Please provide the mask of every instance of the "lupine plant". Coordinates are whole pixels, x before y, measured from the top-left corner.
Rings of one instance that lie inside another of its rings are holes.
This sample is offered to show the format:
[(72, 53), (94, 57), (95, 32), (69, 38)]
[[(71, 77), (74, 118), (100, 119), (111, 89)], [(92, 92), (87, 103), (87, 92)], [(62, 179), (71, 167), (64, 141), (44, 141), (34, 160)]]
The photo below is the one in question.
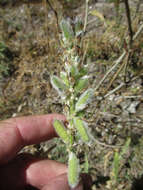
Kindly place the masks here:
[[(82, 59), (78, 53), (77, 48), (80, 43), (80, 36), (83, 30), (80, 30), (80, 22), (75, 23), (73, 28), (70, 22), (66, 20), (62, 20), (60, 24), (61, 30), (62, 32), (61, 43), (64, 50), (64, 54), (62, 60), (64, 66), (64, 70), (60, 72), (59, 76), (51, 75), (51, 83), (58, 93), (61, 98), (63, 106), (64, 107), (63, 112), (67, 119), (67, 123), (65, 125), (62, 121), (54, 120), (53, 124), (56, 132), (65, 144), (68, 155), (68, 181), (71, 188), (73, 188), (77, 186), (79, 182), (80, 178), (80, 174), (83, 172), (88, 172), (88, 149), (92, 142), (93, 138), (90, 133), (90, 130), (88, 126), (87, 122), (85, 122), (84, 115), (85, 109), (92, 99), (94, 92), (92, 88), (87, 88), (89, 84), (89, 80), (88, 71), (87, 65), (84, 65)], [(82, 159), (78, 157), (81, 153), (83, 154)]]

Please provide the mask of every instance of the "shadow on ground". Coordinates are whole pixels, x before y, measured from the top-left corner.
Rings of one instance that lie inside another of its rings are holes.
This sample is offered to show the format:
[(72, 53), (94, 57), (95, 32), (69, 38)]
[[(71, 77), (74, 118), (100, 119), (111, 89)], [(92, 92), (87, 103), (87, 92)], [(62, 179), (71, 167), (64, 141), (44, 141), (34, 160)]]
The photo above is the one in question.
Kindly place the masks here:
[(143, 176), (142, 174), (141, 178), (137, 179), (134, 180), (131, 190), (142, 190), (143, 188)]

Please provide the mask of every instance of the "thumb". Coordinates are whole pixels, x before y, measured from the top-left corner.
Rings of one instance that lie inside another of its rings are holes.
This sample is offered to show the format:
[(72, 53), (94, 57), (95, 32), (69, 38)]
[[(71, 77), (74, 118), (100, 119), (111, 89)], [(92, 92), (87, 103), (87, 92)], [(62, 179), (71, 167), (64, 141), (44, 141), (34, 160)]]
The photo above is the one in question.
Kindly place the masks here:
[[(42, 188), (42, 190), (59, 190), (57, 189), (62, 190), (71, 190), (68, 184), (67, 175), (68, 174), (63, 174), (61, 175), (60, 175), (52, 180), (47, 185)], [(73, 190), (83, 190), (82, 186), (80, 183), (76, 188), (72, 189)]]

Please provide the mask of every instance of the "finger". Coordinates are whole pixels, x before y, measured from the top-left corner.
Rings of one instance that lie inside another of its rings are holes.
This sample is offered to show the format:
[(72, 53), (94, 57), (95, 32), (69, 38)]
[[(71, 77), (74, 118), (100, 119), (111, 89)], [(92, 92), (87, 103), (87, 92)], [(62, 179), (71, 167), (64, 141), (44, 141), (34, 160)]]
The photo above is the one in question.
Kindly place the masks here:
[(55, 161), (49, 160), (39, 160), (35, 161), (28, 166), (25, 172), (26, 185), (27, 184), (31, 185), (39, 189), (41, 189), (46, 185), (52, 180), (56, 178), (58, 176), (64, 173), (67, 173), (67, 167), (66, 165)]
[[(67, 175), (68, 174), (63, 174), (58, 176), (52, 180), (46, 185), (41, 189), (43, 190), (71, 190), (71, 189), (68, 184)], [(81, 182), (77, 187), (72, 189), (73, 190), (83, 190)]]
[(6, 190), (11, 189), (16, 189), (14, 190), (21, 189), (26, 186), (30, 185), (39, 189), (43, 188), (47, 183), (59, 175), (60, 175), (67, 172), (67, 168), (64, 164), (49, 160), (44, 160), (38, 159), (28, 154), (21, 154), (16, 156), (13, 160), (4, 165), (0, 167), (0, 186), (1, 188)]
[(33, 116), (17, 118), (8, 119), (8, 120), (0, 122), (0, 164), (5, 163), (9, 160), (13, 158), (20, 149), (26, 145), (34, 144), (43, 141), (47, 140), (55, 136), (56, 135), (52, 124), (54, 119), (64, 120), (65, 122), (65, 118), (63, 115), (57, 114), (48, 114), (50, 115)]

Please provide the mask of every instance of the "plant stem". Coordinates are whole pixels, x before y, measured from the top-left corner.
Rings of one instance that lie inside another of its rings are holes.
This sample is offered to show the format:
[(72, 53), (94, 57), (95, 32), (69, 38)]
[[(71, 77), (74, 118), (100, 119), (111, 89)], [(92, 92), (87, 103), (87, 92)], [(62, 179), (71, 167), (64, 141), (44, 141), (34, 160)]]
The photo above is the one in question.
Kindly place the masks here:
[(86, 4), (85, 11), (85, 15), (84, 26), (83, 30), (85, 34), (86, 31), (87, 24), (88, 16), (88, 4), (89, 0), (86, 0), (85, 6)]
[(128, 0), (124, 0), (125, 7), (126, 11), (127, 20), (129, 33), (130, 39), (130, 43), (129, 41), (130, 48), (132, 46), (133, 36), (132, 24), (131, 19), (130, 9)]

